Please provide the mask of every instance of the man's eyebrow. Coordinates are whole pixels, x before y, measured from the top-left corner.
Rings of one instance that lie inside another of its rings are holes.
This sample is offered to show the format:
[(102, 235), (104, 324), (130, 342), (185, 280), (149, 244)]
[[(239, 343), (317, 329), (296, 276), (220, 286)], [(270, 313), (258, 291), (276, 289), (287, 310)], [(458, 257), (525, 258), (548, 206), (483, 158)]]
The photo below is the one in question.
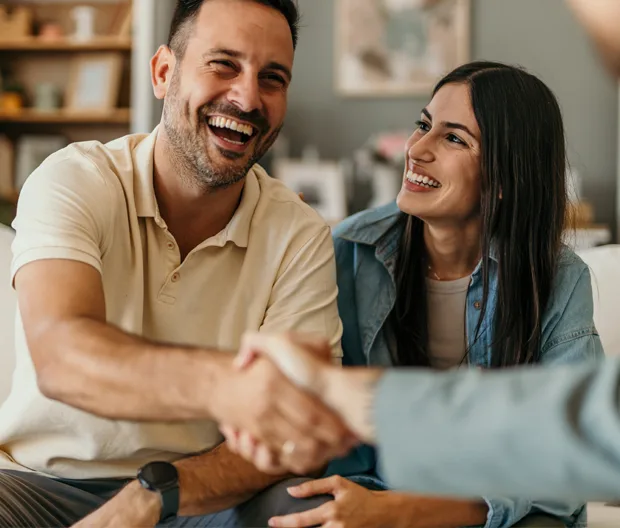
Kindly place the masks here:
[(204, 53), (202, 57), (208, 57), (218, 55), (225, 55), (234, 58), (243, 58), (244, 54), (238, 51), (225, 48), (213, 48)]
[[(475, 139), (476, 137), (468, 127), (460, 123), (443, 121), (443, 122), (439, 123), (446, 128), (450, 128), (462, 130), (468, 133), (471, 137)], [(432, 116), (428, 110), (425, 107), (422, 112), (432, 123)]]

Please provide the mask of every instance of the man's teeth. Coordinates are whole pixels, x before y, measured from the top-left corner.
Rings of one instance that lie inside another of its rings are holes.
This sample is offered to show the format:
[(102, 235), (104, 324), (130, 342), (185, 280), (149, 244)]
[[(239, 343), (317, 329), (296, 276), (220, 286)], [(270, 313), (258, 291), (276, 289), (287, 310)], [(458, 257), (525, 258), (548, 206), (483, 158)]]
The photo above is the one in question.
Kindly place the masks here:
[(252, 136), (254, 134), (254, 130), (252, 126), (240, 123), (234, 120), (221, 117), (214, 117), (209, 118), (208, 123), (211, 126), (222, 128), (227, 128), (244, 134), (248, 136)]
[(423, 176), (413, 172), (409, 170), (406, 175), (406, 179), (410, 182), (424, 187), (433, 188), (437, 188), (441, 187), (441, 184), (435, 180), (427, 176)]

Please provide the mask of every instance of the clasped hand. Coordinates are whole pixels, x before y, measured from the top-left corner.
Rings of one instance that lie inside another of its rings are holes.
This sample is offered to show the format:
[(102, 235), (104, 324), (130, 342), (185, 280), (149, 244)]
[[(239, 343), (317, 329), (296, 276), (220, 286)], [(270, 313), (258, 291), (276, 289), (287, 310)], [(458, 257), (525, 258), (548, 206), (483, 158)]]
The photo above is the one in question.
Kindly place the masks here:
[(248, 334), (244, 338), (234, 365), (240, 373), (246, 373), (259, 367), (277, 369), (276, 377), (288, 378), (286, 389), (276, 392), (271, 390), (263, 391), (263, 412), (248, 422), (252, 430), (244, 423), (231, 424), (224, 419), (220, 427), (227, 440), (230, 449), (254, 464), (260, 470), (267, 473), (278, 474), (290, 471), (297, 474), (308, 474), (323, 466), (333, 458), (345, 455), (358, 441), (337, 413), (321, 400), (326, 400), (330, 390), (328, 379), (330, 372), (335, 368), (330, 364), (331, 349), (325, 340), (292, 335)]

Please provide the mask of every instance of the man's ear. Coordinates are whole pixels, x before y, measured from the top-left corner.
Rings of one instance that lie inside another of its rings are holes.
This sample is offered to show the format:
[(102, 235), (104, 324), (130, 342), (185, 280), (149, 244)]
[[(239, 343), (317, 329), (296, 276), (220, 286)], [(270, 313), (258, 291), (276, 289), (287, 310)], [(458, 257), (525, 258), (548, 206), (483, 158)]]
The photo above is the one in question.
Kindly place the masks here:
[(168, 46), (163, 45), (159, 47), (156, 53), (152, 58), (150, 63), (151, 69), (151, 75), (154, 94), (157, 99), (164, 99), (167, 93), (174, 70), (176, 66), (176, 58), (173, 52)]

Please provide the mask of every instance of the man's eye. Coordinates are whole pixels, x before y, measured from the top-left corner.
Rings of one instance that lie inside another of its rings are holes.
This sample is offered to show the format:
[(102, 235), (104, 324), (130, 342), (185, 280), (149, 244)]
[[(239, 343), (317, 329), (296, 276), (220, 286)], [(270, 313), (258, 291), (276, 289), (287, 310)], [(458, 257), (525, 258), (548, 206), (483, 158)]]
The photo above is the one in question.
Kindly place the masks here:
[(285, 79), (279, 75), (275, 74), (268, 74), (263, 77), (263, 79), (271, 84), (276, 84), (282, 86), (284, 86), (286, 83)]
[(212, 64), (214, 64), (218, 66), (230, 69), (234, 69), (234, 65), (229, 61), (212, 61)]

